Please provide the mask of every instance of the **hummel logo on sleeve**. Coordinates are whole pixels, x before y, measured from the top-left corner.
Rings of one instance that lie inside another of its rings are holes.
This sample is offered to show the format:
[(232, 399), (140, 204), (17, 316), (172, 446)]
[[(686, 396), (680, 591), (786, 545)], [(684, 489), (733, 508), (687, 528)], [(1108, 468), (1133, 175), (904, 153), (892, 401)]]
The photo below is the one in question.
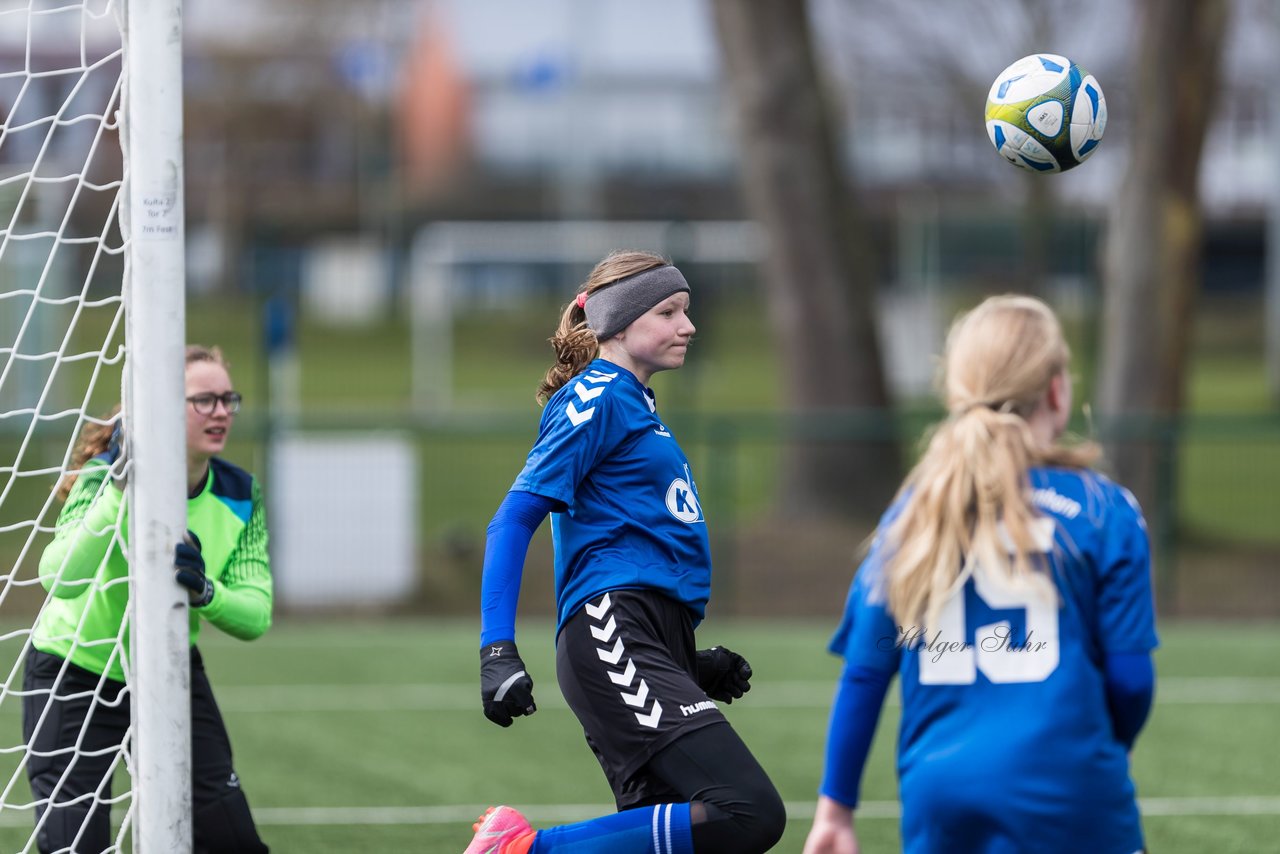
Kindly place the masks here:
[(572, 401), (565, 408), (565, 413), (575, 428), (594, 417), (595, 407), (586, 408), (580, 411), (576, 407)]
[[(618, 376), (616, 372), (607, 374), (597, 371), (590, 371), (583, 375), (582, 379), (576, 382), (573, 389), (580, 402), (584, 404), (590, 403), (600, 396), (604, 390), (603, 384), (610, 382)], [(594, 417), (595, 406), (585, 406), (580, 410), (573, 400), (566, 405), (564, 412), (574, 427), (579, 426)]]
[(585, 403), (593, 400), (601, 395), (604, 390), (604, 386), (599, 386), (592, 388), (588, 388), (584, 382), (580, 381), (574, 385), (574, 390), (580, 400)]

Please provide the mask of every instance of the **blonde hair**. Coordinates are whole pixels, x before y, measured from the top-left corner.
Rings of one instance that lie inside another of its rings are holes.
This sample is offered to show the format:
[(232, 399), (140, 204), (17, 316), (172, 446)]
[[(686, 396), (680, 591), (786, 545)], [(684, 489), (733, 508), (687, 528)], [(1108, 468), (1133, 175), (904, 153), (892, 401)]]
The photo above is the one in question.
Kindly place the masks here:
[[(556, 360), (540, 384), (536, 397), (539, 404), (543, 404), (560, 388), (584, 369), (599, 353), (599, 342), (594, 332), (587, 326), (585, 309), (578, 304), (578, 295), (574, 300), (564, 307), (557, 330), (549, 340), (556, 354)], [(577, 295), (590, 294), (621, 279), (636, 275), (650, 269), (667, 265), (671, 262), (660, 255), (642, 251), (618, 250), (611, 253), (598, 263), (578, 290)]]
[[(56, 488), (56, 498), (65, 501), (85, 464), (90, 459), (107, 451), (113, 434), (120, 419), (121, 404), (116, 404), (104, 418), (102, 424), (92, 420), (83, 427), (72, 454), (70, 472), (62, 477)], [(209, 362), (217, 364), (229, 371), (230, 365), (218, 346), (187, 345), (184, 355), (184, 366), (188, 367), (195, 362)]]
[(975, 563), (1015, 584), (1052, 595), (1052, 582), (1042, 573), (1044, 557), (1033, 536), (1033, 523), (1041, 516), (1032, 504), (1028, 469), (1037, 463), (1084, 469), (1096, 460), (1100, 451), (1091, 443), (1072, 446), (1037, 443), (1026, 419), (1040, 404), (1053, 378), (1066, 370), (1071, 356), (1057, 318), (1045, 303), (1027, 296), (1009, 295), (989, 298), (954, 322), (947, 337), (941, 381), (943, 399), (950, 415), (931, 430), (924, 454), (906, 478), (898, 494), (903, 510), (887, 531), (885, 576), (889, 609), (899, 624), (935, 626), (943, 603), (971, 576)]

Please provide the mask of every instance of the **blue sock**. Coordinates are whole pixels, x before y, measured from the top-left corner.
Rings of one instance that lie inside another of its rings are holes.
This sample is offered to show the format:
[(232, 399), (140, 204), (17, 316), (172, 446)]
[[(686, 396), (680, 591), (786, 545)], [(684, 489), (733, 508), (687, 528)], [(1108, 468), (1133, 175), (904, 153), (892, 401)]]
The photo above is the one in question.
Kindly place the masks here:
[(593, 854), (598, 851), (613, 854), (693, 854), (689, 803), (683, 803), (633, 809), (574, 824), (543, 829), (538, 832), (529, 854)]

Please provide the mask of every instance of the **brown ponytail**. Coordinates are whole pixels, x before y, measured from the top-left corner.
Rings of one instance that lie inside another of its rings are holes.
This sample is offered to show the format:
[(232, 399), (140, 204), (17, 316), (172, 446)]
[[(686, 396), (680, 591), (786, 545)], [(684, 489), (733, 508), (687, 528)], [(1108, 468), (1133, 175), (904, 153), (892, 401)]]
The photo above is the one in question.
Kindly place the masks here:
[(71, 459), (71, 471), (63, 476), (56, 487), (56, 497), (61, 501), (65, 501), (76, 481), (80, 471), (89, 459), (103, 453), (108, 449), (111, 437), (119, 418), (121, 407), (118, 403), (107, 415), (102, 424), (97, 421), (87, 422), (82, 429)]

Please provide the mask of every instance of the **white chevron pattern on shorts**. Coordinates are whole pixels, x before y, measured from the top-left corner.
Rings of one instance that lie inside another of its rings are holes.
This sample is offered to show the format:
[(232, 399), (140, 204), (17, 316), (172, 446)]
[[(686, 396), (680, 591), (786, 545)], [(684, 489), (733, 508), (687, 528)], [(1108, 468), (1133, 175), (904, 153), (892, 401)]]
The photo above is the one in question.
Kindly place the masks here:
[(603, 628), (598, 629), (593, 626), (590, 627), (591, 634), (597, 641), (607, 642), (612, 639), (613, 634), (616, 630), (616, 619), (611, 615), (608, 621)]
[(604, 616), (611, 606), (611, 603), (608, 592), (602, 598), (597, 606), (593, 606), (588, 602), (583, 606), (588, 615), (594, 619), (598, 620)]
[(636, 670), (634, 663), (629, 657), (626, 666), (622, 674), (615, 673), (611, 671), (607, 671), (608, 677), (615, 685), (628, 686), (633, 682)]
[(617, 665), (625, 651), (624, 647), (620, 638), (616, 642), (612, 649), (608, 650), (604, 648), (597, 648), (597, 655), (603, 661), (610, 664)]
[[(639, 711), (634, 712), (637, 721), (644, 726), (656, 729), (661, 719), (662, 707), (656, 697), (652, 701), (652, 706), (646, 714), (644, 710), (649, 701), (650, 690), (645, 679), (637, 677), (637, 670), (631, 657), (627, 655), (624, 669), (620, 672), (606, 669), (606, 674), (612, 683), (620, 688), (619, 696), (626, 705)], [(610, 596), (606, 592), (596, 604), (586, 603), (584, 609), (590, 619), (599, 625), (588, 625), (592, 636), (598, 642), (607, 644), (616, 634), (617, 626), (615, 617), (609, 613), (611, 606)], [(609, 665), (618, 666), (626, 652), (621, 636), (617, 637), (612, 647), (597, 646), (596, 651), (599, 659)]]

